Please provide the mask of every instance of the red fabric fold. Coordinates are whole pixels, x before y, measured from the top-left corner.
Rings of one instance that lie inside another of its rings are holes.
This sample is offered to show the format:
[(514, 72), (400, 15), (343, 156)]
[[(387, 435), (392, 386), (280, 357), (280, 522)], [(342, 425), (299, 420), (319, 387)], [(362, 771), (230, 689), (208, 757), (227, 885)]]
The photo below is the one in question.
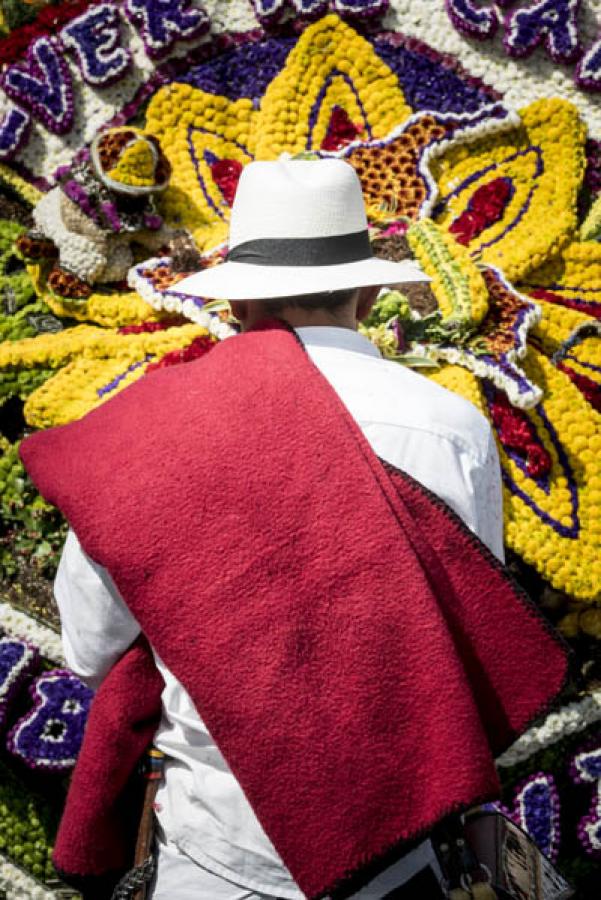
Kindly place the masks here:
[[(22, 459), (41, 493), (64, 512), (89, 555), (108, 569), (152, 646), (188, 692), (283, 860), (307, 897), (317, 898), (363, 874), (370, 865), (418, 837), (449, 812), (498, 794), (494, 757), (561, 690), (567, 666), (564, 650), (497, 562), (446, 507), (411, 480), (381, 464), (347, 410), (288, 329), (277, 327), (226, 340), (202, 360), (149, 375), (79, 422), (33, 436), (22, 445)], [(104, 751), (95, 709), (116, 702), (108, 689), (96, 697), (65, 816), (73, 831), (93, 786), (78, 770), (91, 768)], [(92, 844), (71, 855), (62, 827), (57, 851), (62, 868), (111, 869), (113, 849), (103, 857)], [(136, 721), (139, 687), (130, 679), (131, 723)]]

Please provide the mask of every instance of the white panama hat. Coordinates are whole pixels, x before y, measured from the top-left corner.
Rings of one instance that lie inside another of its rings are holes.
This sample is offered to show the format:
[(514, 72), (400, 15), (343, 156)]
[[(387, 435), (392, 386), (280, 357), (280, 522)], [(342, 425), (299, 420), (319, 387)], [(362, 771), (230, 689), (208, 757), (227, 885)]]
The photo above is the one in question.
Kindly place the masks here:
[(232, 209), (229, 233), (229, 252), (224, 262), (190, 276), (173, 286), (174, 292), (209, 298), (233, 300), (270, 299), (378, 285), (389, 285), (430, 280), (416, 263), (410, 260), (392, 262), (372, 257), (361, 185), (353, 167), (340, 159), (301, 160), (280, 158), (276, 161), (258, 161), (248, 164), (241, 173)]

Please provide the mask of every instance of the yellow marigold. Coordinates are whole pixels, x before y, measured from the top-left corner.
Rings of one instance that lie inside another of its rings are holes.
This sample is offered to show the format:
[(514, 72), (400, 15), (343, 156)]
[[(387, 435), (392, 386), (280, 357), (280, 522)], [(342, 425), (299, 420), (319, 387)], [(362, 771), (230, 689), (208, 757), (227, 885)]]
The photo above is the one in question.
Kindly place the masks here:
[(535, 270), (531, 272), (525, 280), (526, 286), (549, 288), (554, 293), (573, 297), (575, 290), (586, 290), (589, 299), (599, 301), (601, 297), (601, 244), (594, 242), (571, 242), (557, 255)]
[[(39, 365), (64, 366), (28, 397), (24, 408), (25, 420), (33, 427), (44, 428), (61, 424), (77, 419), (143, 375), (148, 363), (157, 361), (171, 351), (185, 348), (197, 338), (207, 336), (208, 330), (194, 323), (155, 332), (124, 335), (91, 326), (79, 326), (62, 334), (48, 335), (43, 347), (34, 347), (39, 338), (19, 342), (22, 359), (29, 354)], [(70, 332), (77, 332), (73, 339), (69, 338)]]
[(569, 338), (576, 328), (587, 324), (591, 321), (589, 316), (561, 305), (537, 299), (542, 312), (541, 321), (532, 329), (532, 337), (537, 340), (548, 356), (553, 356), (564, 342)]
[(481, 412), (486, 415), (486, 404), (482, 393), (481, 382), (474, 374), (461, 366), (443, 364), (440, 368), (431, 372), (428, 370), (427, 377), (446, 388), (470, 401)]
[(121, 184), (137, 186), (152, 186), (155, 182), (155, 157), (149, 144), (143, 140), (139, 140), (126, 147), (122, 153), (116, 166), (106, 172), (107, 176)]
[(122, 327), (128, 325), (159, 320), (165, 317), (157, 313), (136, 293), (132, 291), (109, 291), (105, 292), (95, 291), (85, 303), (60, 298), (50, 294), (44, 294), (43, 298), (49, 307), (57, 316), (72, 318), (82, 322), (93, 322), (108, 328)]
[(448, 151), (432, 162), (432, 171), (445, 204), (437, 221), (447, 227), (466, 210), (476, 190), (501, 176), (510, 180), (513, 192), (500, 218), (475, 237), (469, 244), (470, 252), (479, 253), (484, 262), (499, 267), (511, 281), (518, 281), (559, 252), (573, 238), (577, 228), (577, 198), (584, 171), (586, 130), (576, 107), (564, 100), (555, 98), (539, 100), (520, 111), (521, 125), (469, 143), (451, 146)]
[[(110, 359), (80, 358), (70, 363), (29, 396), (24, 407), (24, 413), (27, 423), (36, 428), (45, 428), (65, 424), (78, 419), (142, 376), (151, 360), (145, 361), (145, 354), (119, 359)], [(115, 379), (121, 379), (115, 390), (104, 395), (98, 392)]]
[(120, 360), (132, 355), (151, 353), (160, 357), (169, 351), (185, 347), (196, 338), (208, 332), (200, 326), (192, 323), (155, 332), (136, 334), (123, 334), (93, 325), (79, 325), (61, 332), (47, 333), (17, 341), (7, 341), (0, 344), (0, 368), (9, 367), (31, 368), (41, 366), (57, 368), (81, 356), (89, 358), (115, 358)]
[(159, 199), (161, 212), (168, 223), (189, 229), (200, 249), (209, 249), (226, 241), (229, 217), (229, 205), (213, 176), (210, 160), (230, 160), (246, 165), (253, 157), (253, 144), (257, 114), (248, 98), (232, 101), (225, 97), (210, 94), (189, 85), (174, 83), (157, 92), (148, 107), (145, 130), (157, 136), (172, 168), (171, 182)]
[(599, 493), (601, 466), (599, 456), (582, 449), (596, 447), (601, 428), (601, 419), (566, 375), (556, 369), (546, 357), (531, 348), (523, 366), (527, 376), (537, 383), (545, 385), (545, 399), (539, 407), (525, 412), (551, 461), (545, 489), (507, 454), (502, 444), (498, 444), (501, 463), (504, 473), (504, 507), (506, 543), (533, 566), (556, 588), (588, 602), (594, 601), (601, 596), (601, 542), (596, 524), (599, 520)]
[[(297, 153), (321, 145), (328, 127), (332, 105), (336, 104), (345, 109), (352, 121), (363, 127), (363, 137), (370, 130), (373, 137), (383, 137), (412, 114), (405, 99), (397, 77), (376, 54), (370, 43), (336, 15), (332, 13), (305, 29), (289, 56), (283, 69), (268, 88), (263, 99), (256, 125), (256, 156), (261, 159), (275, 159), (283, 151)], [(365, 120), (354, 92), (344, 76), (350, 77), (366, 115)]]

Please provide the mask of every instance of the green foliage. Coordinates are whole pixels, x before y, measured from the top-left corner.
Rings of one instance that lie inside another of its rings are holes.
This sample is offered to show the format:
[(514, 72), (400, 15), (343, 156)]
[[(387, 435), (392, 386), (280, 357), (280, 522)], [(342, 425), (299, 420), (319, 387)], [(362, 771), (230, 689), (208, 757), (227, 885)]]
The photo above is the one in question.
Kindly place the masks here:
[(35, 390), (43, 384), (54, 372), (50, 369), (37, 369), (33, 370), (7, 371), (0, 371), (0, 405), (7, 399), (12, 396), (16, 396), (24, 400)]
[(0, 315), (10, 315), (35, 300), (35, 293), (33, 285), (23, 262), (14, 249), (14, 242), (26, 229), (18, 223), (0, 219), (0, 297), (2, 301), (0, 308)]
[(56, 873), (51, 861), (52, 845), (57, 826), (57, 814), (45, 798), (29, 792), (6, 764), (0, 758), (0, 853), (7, 856), (42, 881), (56, 880)]
[(43, 301), (37, 300), (26, 305), (13, 313), (5, 313), (0, 316), (0, 341), (16, 341), (31, 337), (35, 337), (39, 332), (30, 319), (33, 316), (43, 316), (49, 314), (49, 309)]
[(33, 21), (37, 13), (37, 11), (34, 5), (23, 2), (23, 0), (2, 0), (1, 5), (6, 25), (11, 30)]
[[(16, 341), (36, 336), (39, 332), (40, 324), (50, 320), (50, 310), (42, 300), (37, 299), (30, 277), (14, 250), (14, 242), (24, 230), (23, 226), (15, 222), (0, 220), (0, 341)], [(11, 396), (16, 396), (23, 400), (53, 374), (51, 369), (38, 368), (31, 370), (0, 370), (0, 405)]]
[(4, 523), (5, 533), (0, 540), (0, 576), (9, 578), (15, 575), (23, 563), (34, 567), (40, 575), (50, 577), (55, 571), (66, 534), (67, 526), (60, 513), (40, 496), (26, 474), (18, 455), (19, 442), (12, 444), (0, 437), (0, 514)]
[[(472, 333), (463, 322), (454, 320), (443, 321), (439, 309), (423, 317), (412, 310), (408, 300), (400, 291), (393, 290), (385, 292), (376, 302), (369, 315), (363, 323), (366, 327), (376, 328), (387, 325), (393, 325), (397, 320), (406, 343), (431, 344), (465, 343)], [(486, 347), (480, 347), (478, 340), (471, 340), (469, 349), (475, 353), (486, 352)]]
[(410, 309), (408, 300), (400, 291), (388, 291), (380, 296), (374, 304), (368, 316), (363, 323), (366, 327), (376, 327), (382, 324), (386, 324), (393, 318), (398, 317), (403, 320), (410, 318)]

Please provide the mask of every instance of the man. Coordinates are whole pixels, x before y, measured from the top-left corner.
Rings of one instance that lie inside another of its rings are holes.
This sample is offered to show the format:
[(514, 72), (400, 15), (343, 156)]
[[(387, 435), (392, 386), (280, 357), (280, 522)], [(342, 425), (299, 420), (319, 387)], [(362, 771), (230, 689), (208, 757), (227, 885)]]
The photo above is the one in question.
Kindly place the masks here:
[[(390, 263), (371, 258), (360, 186), (352, 169), (341, 161), (307, 161), (281, 160), (273, 163), (253, 163), (244, 170), (232, 212), (229, 260), (221, 266), (199, 273), (178, 286), (179, 291), (230, 299), (233, 312), (241, 324), (243, 336), (232, 339), (229, 356), (238, 345), (241, 355), (247, 336), (256, 342), (257, 352), (265, 352), (264, 367), (268, 370), (273, 361), (261, 322), (275, 317), (293, 330), (313, 364), (333, 389), (377, 456), (390, 465), (405, 472), (443, 501), (499, 559), (503, 558), (501, 489), (499, 466), (494, 440), (488, 423), (468, 402), (398, 364), (383, 360), (375, 347), (357, 332), (357, 322), (366, 316), (381, 285), (423, 278), (412, 263)], [(157, 652), (156, 644), (149, 633), (157, 668), (165, 681), (162, 696), (162, 718), (154, 736), (154, 744), (166, 754), (165, 777), (156, 797), (158, 864), (151, 896), (156, 900), (188, 900), (203, 897), (219, 900), (253, 900), (264, 897), (296, 899), (311, 895), (312, 887), (304, 894), (281, 857), (285, 855), (296, 868), (296, 849), (288, 853), (279, 835), (295, 830), (293, 810), (288, 823), (282, 823), (282, 810), (272, 817), (269, 810), (264, 814), (261, 795), (263, 783), (268, 794), (269, 763), (258, 777), (244, 775), (244, 751), (227, 750), (229, 738), (214, 739), (204, 720), (204, 709), (211, 716), (210, 704), (199, 709), (183, 685)], [(249, 439), (240, 450), (239, 465), (241, 486), (240, 496), (224, 506), (224, 514), (232, 519), (227, 525), (238, 543), (224, 551), (223, 568), (224, 586), (215, 588), (218, 602), (227, 594), (228, 579), (237, 577), (239, 544), (253, 527), (255, 509), (258, 521), (267, 523), (256, 528), (269, 528), (270, 516), (257, 506), (265, 492), (273, 495), (274, 517), (286, 514), (285, 493), (303, 483), (303, 464), (311, 466), (310, 484), (298, 493), (302, 500), (296, 506), (301, 524), (297, 527), (274, 525), (279, 554), (268, 557), (268, 586), (279, 583), (285, 592), (308, 578), (313, 579), (319, 596), (333, 584), (347, 584), (339, 562), (334, 575), (321, 576), (319, 568), (303, 540), (309, 532), (308, 547), (313, 541), (326, 543), (328, 556), (337, 555), (336, 546), (332, 551), (331, 528), (321, 530), (315, 513), (303, 520), (303, 508), (319, 510), (324, 502), (324, 515), (330, 515), (332, 503), (322, 498), (338, 477), (344, 478), (345, 459), (329, 459), (330, 448), (312, 442), (302, 434), (291, 435), (292, 448), (283, 462), (273, 448), (274, 437), (253, 434), (261, 453), (265, 452), (265, 467), (271, 466), (278, 479), (271, 486), (260, 460), (256, 467), (244, 455)], [(61, 615), (65, 653), (68, 665), (93, 687), (97, 688), (121, 656), (140, 635), (141, 625), (130, 604), (125, 602), (109, 572), (82, 549), (75, 532), (70, 531), (56, 578), (55, 592)], [(375, 900), (402, 884), (421, 884), (422, 896), (435, 896), (433, 887), (439, 874), (428, 840), (422, 843), (414, 840), (398, 862), (371, 879), (366, 875), (357, 883), (364, 885), (356, 896)], [(312, 648), (319, 635), (319, 629), (304, 633), (303, 625), (305, 614), (302, 609), (291, 634), (294, 658), (310, 666), (301, 681), (294, 680), (295, 690), (306, 689), (313, 699), (329, 690), (330, 680), (318, 689), (313, 683), (319, 671), (332, 660), (332, 644), (318, 665), (310, 662), (320, 654)], [(225, 406), (219, 422), (224, 430), (237, 428), (239, 416), (256, 417), (256, 429), (268, 431), (273, 421), (278, 428), (278, 409), (267, 389), (252, 392), (253, 375), (249, 371), (250, 391), (238, 404), (242, 407), (228, 420), (230, 406)], [(311, 396), (306, 398), (299, 387), (301, 401), (294, 397), (284, 418), (295, 417), (300, 406), (299, 419), (309, 431), (312, 421), (332, 415), (332, 442), (337, 433), (334, 419), (347, 416), (342, 407), (332, 406), (329, 412), (323, 412), (324, 404), (329, 403), (330, 394), (319, 378), (306, 369), (307, 377), (312, 379)], [(359, 547), (364, 540), (371, 540), (369, 527), (359, 524), (354, 548), (344, 536), (344, 524), (352, 512), (343, 513), (341, 506), (340, 533), (342, 564), (350, 571), (348, 587), (341, 588), (343, 596), (353, 597), (353, 583), (366, 577), (369, 590), (369, 574), (361, 571)], [(388, 746), (388, 739), (379, 742), (389, 725), (375, 714), (378, 690), (370, 687), (374, 697), (374, 710), (352, 711), (343, 728), (349, 728), (364, 715), (377, 719), (364, 727), (375, 729), (378, 750), (374, 750), (374, 768), (380, 748)], [(229, 621), (223, 626), (231, 630), (228, 642), (235, 643), (240, 636), (240, 650), (233, 655), (232, 666), (258, 636), (250, 637), (255, 614), (251, 612), (249, 621), (238, 628)], [(253, 584), (254, 559), (265, 552), (260, 535), (251, 533), (248, 539), (251, 561), (240, 568), (243, 577), (239, 584)], [(223, 725), (223, 709), (214, 717), (215, 727), (228, 729), (230, 717), (239, 719), (235, 734), (245, 726), (244, 710), (237, 710), (235, 703), (226, 710), (227, 725)], [(244, 510), (246, 469), (256, 473), (252, 478), (258, 480), (257, 499), (250, 501), (250, 513)], [(272, 638), (275, 647), (284, 631), (286, 647), (290, 648), (286, 622), (288, 603), (284, 596), (274, 615), (285, 617)], [(206, 626), (201, 599), (190, 639), (195, 647), (197, 633), (202, 644)], [(298, 379), (281, 370), (282, 400), (298, 387)], [(337, 727), (333, 721), (319, 735), (325, 759)], [(211, 557), (216, 532), (209, 529), (197, 552)], [(262, 703), (268, 702), (277, 686), (287, 683), (287, 671), (282, 671), (272, 680)], [(150, 569), (161, 567), (160, 552), (152, 550), (147, 557), (149, 572), (143, 577), (153, 579)], [(285, 749), (274, 756), (273, 765), (279, 765), (288, 745), (293, 756), (295, 735), (287, 731)], [(215, 469), (208, 496), (220, 492), (220, 470)], [(298, 349), (298, 363), (292, 361), (294, 345), (288, 343), (292, 370), (297, 363), (304, 372), (307, 365)], [(391, 558), (374, 557), (392, 569), (398, 552), (389, 544)], [(442, 686), (433, 686), (427, 704), (437, 702)], [(243, 679), (235, 680), (230, 690), (244, 692), (247, 687)], [(394, 705), (388, 714), (394, 732), (394, 720), (402, 711)], [(299, 738), (299, 760), (306, 758), (307, 744)], [(369, 613), (363, 628), (369, 631), (378, 613)], [(419, 821), (419, 797), (414, 797), (409, 803)], [(422, 870), (429, 870), (434, 882), (419, 882)], [(257, 667), (256, 661), (242, 672), (252, 679)], [(276, 723), (267, 745), (271, 746), (279, 737)], [(210, 514), (210, 508), (201, 499), (202, 519)], [(436, 530), (433, 506), (426, 520)], [(384, 675), (393, 663), (374, 662), (376, 668), (383, 666)], [(229, 384), (214, 384), (214, 391), (228, 391)], [(197, 392), (193, 403), (201, 406), (206, 398)], [(357, 480), (357, 504), (361, 505), (362, 487)], [(381, 641), (379, 625), (374, 627), (374, 641)], [(181, 460), (181, 477), (186, 477), (186, 459)], [(293, 572), (297, 559), (304, 560), (298, 573)], [(446, 658), (453, 653), (451, 642), (442, 655)], [(267, 669), (271, 663), (269, 648), (263, 664)], [(282, 546), (289, 533), (293, 549)], [(413, 595), (405, 583), (403, 590), (409, 590), (407, 603), (411, 606)], [(555, 689), (546, 685), (541, 688), (541, 696)], [(361, 856), (361, 847), (349, 851), (351, 856)], [(347, 822), (351, 814), (348, 808), (340, 821)], [(263, 582), (259, 582), (253, 593), (261, 594)], [(248, 390), (242, 376), (239, 392)], [(401, 634), (397, 628), (389, 637), (393, 640)], [(411, 652), (408, 648), (406, 668), (410, 667)], [(363, 616), (358, 602), (354, 616)], [(364, 687), (361, 671), (358, 697)], [(287, 561), (281, 570), (277, 563), (280, 558)], [(326, 868), (325, 857), (315, 868)], [(406, 797), (408, 785), (401, 787), (401, 795)], [(272, 842), (273, 835), (281, 849), (279, 853)], [(264, 728), (269, 729), (269, 718), (263, 718)], [(385, 638), (380, 655), (387, 654)], [(486, 556), (486, 564), (494, 571), (493, 563)], [(232, 767), (244, 782), (243, 790)], [(323, 631), (329, 628), (327, 618), (323, 620)], [(77, 531), (76, 514), (70, 521)], [(344, 630), (349, 623), (344, 618), (340, 627)], [(264, 627), (269, 627), (272, 618), (267, 616)], [(432, 624), (424, 619), (423, 628), (430, 628)], [(224, 362), (224, 379), (230, 370)], [(237, 516), (244, 524), (240, 534)], [(468, 788), (465, 799), (474, 800)], [(238, 584), (232, 596), (240, 596)], [(281, 792), (287, 788), (280, 777)], [(329, 720), (330, 713), (327, 709), (323, 720)], [(332, 608), (332, 616), (338, 615), (338, 608)], [(455, 701), (449, 700), (450, 715)], [(444, 803), (444, 797), (437, 807), (440, 812)], [(364, 764), (358, 771), (368, 774)], [(370, 456), (369, 465), (373, 467), (375, 458)], [(264, 735), (255, 734), (258, 744)], [(324, 477), (321, 487), (314, 482)], [(249, 637), (244, 637), (244, 628), (249, 629)], [(378, 591), (374, 572), (374, 592)], [(415, 587), (415, 597), (423, 589)], [(341, 632), (341, 648), (346, 639)], [(355, 663), (349, 658), (348, 664), (351, 669)], [(256, 807), (261, 806), (260, 822)], [(313, 729), (311, 743), (317, 740)], [(368, 653), (369, 642), (361, 653)], [(294, 702), (289, 696), (282, 703)], [(289, 660), (289, 648), (285, 653), (285, 660)], [(391, 736), (391, 745), (399, 738)], [(487, 704), (497, 702), (488, 697)], [(249, 745), (246, 754), (253, 755)], [(290, 340), (283, 334), (282, 342)], [(381, 850), (391, 850), (383, 844)], [(369, 748), (365, 759), (370, 760)]]

